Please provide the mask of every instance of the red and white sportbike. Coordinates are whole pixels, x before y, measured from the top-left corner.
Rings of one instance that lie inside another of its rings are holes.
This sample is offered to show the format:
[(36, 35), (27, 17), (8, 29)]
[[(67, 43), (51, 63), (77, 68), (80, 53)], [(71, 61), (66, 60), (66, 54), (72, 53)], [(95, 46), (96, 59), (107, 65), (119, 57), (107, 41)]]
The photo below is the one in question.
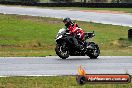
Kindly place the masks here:
[[(99, 55), (100, 54), (100, 50), (98, 46), (98, 45), (93, 42), (87, 41), (87, 39), (89, 39), (95, 36), (94, 31), (92, 32), (84, 33), (84, 42), (82, 42), (78, 40), (78, 43), (84, 48), (80, 50), (76, 49), (76, 47), (75, 47), (70, 39), (71, 37), (69, 32), (67, 32), (67, 30), (63, 28), (61, 29), (60, 29), (57, 35), (55, 40), (56, 42), (56, 46), (55, 51), (58, 56), (63, 59), (65, 59), (69, 57), (70, 56), (83, 56), (87, 55), (88, 56), (92, 59), (96, 59)], [(77, 38), (74, 36), (72, 36), (72, 38)]]

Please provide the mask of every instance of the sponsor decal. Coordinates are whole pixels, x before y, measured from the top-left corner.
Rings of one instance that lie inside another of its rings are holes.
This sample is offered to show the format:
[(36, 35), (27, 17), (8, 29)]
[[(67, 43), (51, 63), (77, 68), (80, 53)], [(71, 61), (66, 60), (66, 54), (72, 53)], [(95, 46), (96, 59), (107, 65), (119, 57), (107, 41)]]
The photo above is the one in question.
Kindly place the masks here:
[(86, 74), (86, 71), (84, 70), (85, 69), (80, 66), (78, 69), (78, 74), (76, 78), (76, 80), (78, 84), (93, 83), (130, 83), (131, 81), (131, 76), (128, 74)]

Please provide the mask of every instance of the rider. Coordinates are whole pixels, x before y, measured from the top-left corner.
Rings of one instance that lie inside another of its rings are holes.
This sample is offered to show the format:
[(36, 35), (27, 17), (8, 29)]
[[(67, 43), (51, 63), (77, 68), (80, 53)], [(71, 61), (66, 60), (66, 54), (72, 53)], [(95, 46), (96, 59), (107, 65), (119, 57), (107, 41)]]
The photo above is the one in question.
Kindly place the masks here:
[[(69, 32), (71, 35), (75, 35), (76, 38), (73, 38), (74, 43), (76, 47), (82, 49), (82, 47), (78, 44), (78, 41), (76, 40), (79, 39), (82, 42), (84, 41), (84, 31), (75, 22), (72, 22), (72, 20), (71, 19), (67, 17), (67, 18), (64, 18), (63, 21), (67, 30), (68, 28)], [(77, 39), (76, 38), (77, 38)]]

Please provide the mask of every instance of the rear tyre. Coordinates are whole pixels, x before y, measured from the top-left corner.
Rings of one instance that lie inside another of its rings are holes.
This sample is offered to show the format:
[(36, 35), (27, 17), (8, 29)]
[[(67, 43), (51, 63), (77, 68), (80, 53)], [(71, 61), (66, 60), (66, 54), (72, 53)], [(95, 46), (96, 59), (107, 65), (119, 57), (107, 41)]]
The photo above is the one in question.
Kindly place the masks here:
[(64, 47), (60, 45), (56, 45), (55, 52), (56, 50), (56, 53), (60, 58), (65, 59), (69, 57), (69, 50), (65, 48), (62, 48)]

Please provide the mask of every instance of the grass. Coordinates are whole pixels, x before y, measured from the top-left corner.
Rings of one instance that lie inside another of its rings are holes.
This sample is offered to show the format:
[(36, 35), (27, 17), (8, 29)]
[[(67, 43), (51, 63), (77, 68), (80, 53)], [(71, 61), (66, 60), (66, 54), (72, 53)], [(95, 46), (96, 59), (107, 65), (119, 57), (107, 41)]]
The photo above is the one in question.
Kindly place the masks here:
[(0, 88), (96, 88), (94, 87), (99, 88), (130, 88), (132, 87), (132, 83), (126, 84), (88, 84), (82, 85), (82, 86), (77, 84), (76, 79), (76, 77), (74, 76), (59, 76), (55, 77), (10, 77), (0, 78)]
[[(40, 56), (55, 55), (55, 50), (54, 52), (55, 45), (55, 41), (54, 39), (59, 29), (63, 27), (62, 19), (58, 19), (41, 17), (22, 16), (14, 15), (6, 15), (0, 14), (0, 56)], [(132, 55), (132, 41), (127, 39), (127, 34), (129, 27), (118, 26), (99, 24), (100, 23), (84, 22), (76, 21), (83, 30), (84, 28), (85, 32), (93, 31), (94, 29), (96, 37), (91, 40), (94, 41), (99, 45), (99, 46), (101, 50), (101, 55)]]
[(50, 2), (50, 0), (40, 0), (40, 2)]
[[(30, 55), (30, 53), (34, 54), (35, 55), (41, 54), (45, 55), (47, 52), (48, 50), (48, 54), (50, 52), (49, 48), (52, 49), (54, 48), (54, 43), (55, 45), (54, 38), (57, 32), (58, 31), (53, 29), (58, 29), (58, 26), (56, 24), (52, 24), (52, 26), (50, 26), (50, 23), (53, 23), (55, 22), (51, 20), (47, 25), (46, 21), (48, 18), (43, 19), (39, 18), (30, 17), (26, 16), (7, 16), (1, 15), (0, 18), (0, 24), (2, 24), (0, 30), (0, 43), (1, 47), (0, 49), (1, 51), (4, 50), (0, 53), (5, 53), (5, 54), (2, 55), (7, 55), (4, 51), (8, 51), (11, 55), (15, 50), (15, 53), (13, 54), (19, 55), (19, 53), (25, 54), (26, 55)], [(27, 54), (25, 53), (30, 52)]]

